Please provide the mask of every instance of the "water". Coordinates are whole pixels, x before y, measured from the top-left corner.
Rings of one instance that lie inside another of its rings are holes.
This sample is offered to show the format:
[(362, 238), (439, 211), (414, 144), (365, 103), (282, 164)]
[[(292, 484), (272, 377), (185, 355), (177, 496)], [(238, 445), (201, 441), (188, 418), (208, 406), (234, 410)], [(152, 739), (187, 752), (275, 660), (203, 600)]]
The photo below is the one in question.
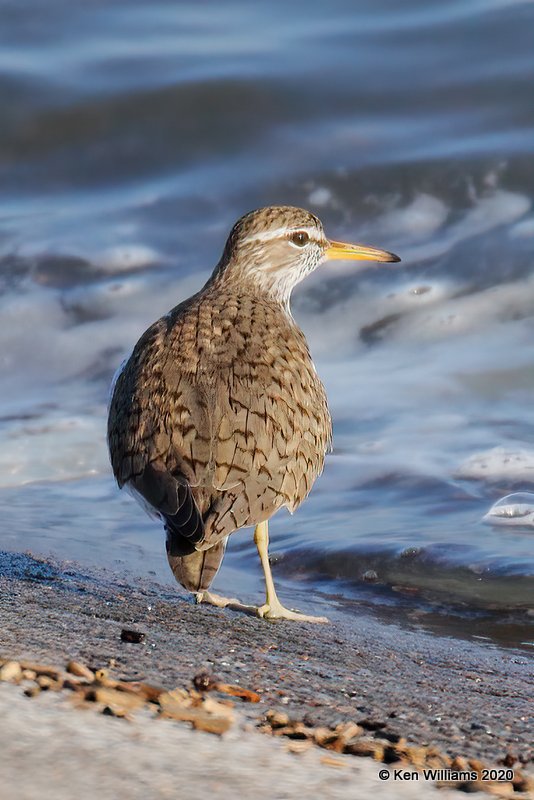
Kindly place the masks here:
[[(282, 3), (70, 3), (3, 3), (0, 31), (0, 355), (3, 369), (0, 402), (0, 546), (104, 564), (170, 581), (160, 529), (112, 485), (104, 438), (107, 390), (115, 368), (148, 324), (201, 285), (219, 256), (228, 228), (245, 210), (269, 203), (294, 203), (319, 213), (331, 237), (363, 241), (400, 253), (399, 267), (356, 269), (348, 264), (325, 265), (294, 293), (294, 314), (306, 332), (329, 394), (335, 429), (335, 451), (308, 501), (293, 518), (281, 512), (271, 524), (276, 575), (288, 597), (311, 586), (315, 604), (355, 622), (362, 604), (414, 624), (526, 646), (533, 641), (534, 555), (532, 526), (486, 525), (482, 518), (504, 494), (530, 491), (534, 482), (534, 328), (533, 101), (532, 2), (473, 0), (443, 4), (380, 2)], [(258, 599), (260, 575), (250, 534), (233, 536), (217, 588)]]
[(502, 525), (518, 527), (526, 529), (534, 528), (534, 493), (528, 492), (515, 492), (503, 498), (496, 502), (484, 517), (484, 521), (491, 525)]

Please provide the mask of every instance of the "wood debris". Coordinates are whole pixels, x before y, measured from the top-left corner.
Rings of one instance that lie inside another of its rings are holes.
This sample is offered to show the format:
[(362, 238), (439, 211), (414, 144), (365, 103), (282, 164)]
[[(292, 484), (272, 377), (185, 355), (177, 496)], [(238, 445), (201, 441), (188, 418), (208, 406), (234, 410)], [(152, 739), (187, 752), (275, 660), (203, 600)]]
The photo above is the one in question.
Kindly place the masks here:
[(216, 692), (238, 698), (246, 702), (259, 702), (260, 698), (257, 693), (239, 686), (222, 683), (211, 676), (195, 677), (192, 685), (200, 687), (188, 689), (178, 687), (170, 691), (141, 681), (127, 681), (114, 678), (106, 668), (93, 670), (79, 662), (70, 660), (64, 669), (52, 666), (6, 659), (0, 659), (0, 680), (24, 685), (24, 694), (28, 697), (35, 697), (43, 691), (69, 690), (76, 706), (80, 708), (96, 706), (105, 714), (129, 720), (131, 714), (145, 708), (163, 718), (188, 722), (196, 729), (220, 735), (227, 731), (235, 721), (234, 704), (230, 699), (218, 699), (206, 693)]
[[(207, 693), (214, 692), (231, 696), (247, 702), (259, 702), (259, 694), (242, 687), (223, 683), (207, 673), (201, 673), (193, 678), (193, 689), (178, 687), (169, 690), (140, 681), (130, 681), (114, 678), (107, 669), (92, 669), (77, 661), (69, 661), (65, 668), (0, 658), (0, 680), (22, 685), (26, 697), (36, 697), (43, 691), (69, 690), (78, 708), (98, 707), (104, 714), (126, 719), (134, 712), (147, 709), (158, 717), (188, 722), (196, 729), (222, 735), (234, 722), (234, 703), (228, 699), (217, 699)], [(435, 747), (407, 742), (401, 735), (384, 730), (387, 724), (366, 719), (356, 722), (345, 722), (333, 727), (315, 727), (293, 719), (283, 711), (269, 709), (261, 720), (259, 728), (263, 733), (288, 738), (287, 750), (299, 755), (315, 745), (334, 753), (370, 757), (385, 764), (405, 765), (420, 770), (426, 768), (449, 769), (456, 771), (475, 771), (478, 780), (466, 782), (439, 782), (435, 784), (460, 789), (465, 792), (483, 791), (502, 800), (515, 800), (534, 796), (534, 780), (517, 768), (512, 782), (482, 781), (482, 772), (489, 766), (479, 761), (458, 755), (452, 758)], [(323, 763), (339, 767), (348, 763), (327, 755), (322, 757)], [(514, 764), (516, 759), (508, 753), (500, 762), (506, 766)]]
[(231, 707), (212, 698), (205, 698), (201, 693), (194, 690), (188, 692), (184, 690), (177, 689), (163, 694), (158, 698), (162, 716), (191, 722), (194, 728), (220, 734), (229, 729), (234, 722), (234, 715)]
[(86, 681), (91, 682), (93, 681), (95, 676), (93, 671), (86, 666), (76, 661), (69, 661), (66, 667), (66, 671), (71, 674), (78, 677), (84, 678)]
[(326, 765), (338, 768), (347, 768), (347, 762), (330, 756), (323, 756), (319, 759), (321, 763)]
[(236, 685), (223, 683), (219, 681), (213, 676), (207, 672), (201, 672), (194, 677), (193, 684), (198, 691), (203, 692), (215, 691), (239, 698), (246, 702), (259, 703), (261, 698), (259, 694), (255, 692)]
[(58, 681), (64, 676), (64, 672), (62, 669), (47, 665), (43, 665), (32, 662), (20, 661), (20, 666), (23, 671), (27, 670), (35, 673), (38, 675), (44, 675)]
[(101, 703), (113, 710), (120, 710), (126, 713), (140, 708), (145, 705), (145, 700), (142, 696), (112, 688), (97, 685), (94, 689), (90, 686), (84, 691), (84, 699), (89, 702)]
[[(288, 737), (290, 741), (287, 747), (292, 753), (301, 753), (314, 744), (336, 753), (370, 757), (384, 764), (393, 764), (397, 767), (409, 766), (419, 770), (426, 768), (460, 771), (474, 771), (478, 776), (476, 780), (465, 782), (458, 781), (442, 782), (437, 781), (436, 785), (460, 789), (465, 792), (483, 791), (502, 800), (511, 800), (534, 796), (534, 780), (516, 769), (514, 781), (507, 783), (496, 781), (481, 781), (481, 775), (489, 766), (475, 759), (467, 759), (460, 755), (452, 758), (434, 746), (410, 744), (402, 736), (384, 731), (385, 724), (371, 724), (369, 720), (342, 723), (334, 728), (312, 727), (299, 720), (291, 720), (286, 713), (275, 710), (268, 710), (258, 728), (263, 732), (278, 737)], [(333, 766), (345, 766), (347, 762), (342, 762), (325, 755), (322, 759)], [(371, 737), (369, 731), (375, 731)]]

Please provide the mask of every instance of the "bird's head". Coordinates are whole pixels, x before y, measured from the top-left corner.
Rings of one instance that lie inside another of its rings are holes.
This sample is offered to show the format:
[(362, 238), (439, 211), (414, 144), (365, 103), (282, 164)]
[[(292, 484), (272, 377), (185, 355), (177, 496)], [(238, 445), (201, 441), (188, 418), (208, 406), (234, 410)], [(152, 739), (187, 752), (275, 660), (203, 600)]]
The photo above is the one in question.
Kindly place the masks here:
[(313, 214), (303, 209), (289, 206), (271, 206), (250, 212), (241, 218), (234, 226), (227, 240), (223, 255), (215, 270), (214, 277), (246, 286), (254, 286), (263, 293), (283, 302), (287, 302), (294, 286), (325, 260), (339, 259), (384, 262), (398, 262), (401, 258), (389, 252), (360, 244), (348, 244), (331, 240), (326, 237), (321, 221)]

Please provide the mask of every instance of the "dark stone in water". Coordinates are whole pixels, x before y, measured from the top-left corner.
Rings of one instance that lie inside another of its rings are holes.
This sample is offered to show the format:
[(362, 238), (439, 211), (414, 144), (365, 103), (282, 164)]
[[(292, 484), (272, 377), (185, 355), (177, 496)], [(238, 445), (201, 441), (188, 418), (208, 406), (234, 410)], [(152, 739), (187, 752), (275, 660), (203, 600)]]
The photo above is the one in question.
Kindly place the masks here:
[(401, 552), (400, 557), (403, 558), (414, 558), (422, 552), (422, 548), (418, 547), (409, 547)]

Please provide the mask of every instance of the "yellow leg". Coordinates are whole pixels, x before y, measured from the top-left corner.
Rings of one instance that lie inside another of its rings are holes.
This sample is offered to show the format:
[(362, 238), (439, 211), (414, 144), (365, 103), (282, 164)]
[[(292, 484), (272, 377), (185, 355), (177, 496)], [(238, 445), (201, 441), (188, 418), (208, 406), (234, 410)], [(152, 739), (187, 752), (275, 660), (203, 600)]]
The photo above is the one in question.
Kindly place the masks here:
[(254, 534), (254, 540), (257, 547), (265, 578), (266, 590), (266, 600), (265, 604), (257, 609), (257, 615), (268, 620), (285, 619), (317, 623), (327, 623), (328, 619), (324, 617), (309, 616), (293, 610), (287, 609), (282, 605), (277, 596), (273, 581), (271, 569), (268, 557), (268, 546), (269, 542), (268, 529), (268, 522), (264, 521), (256, 526)]

